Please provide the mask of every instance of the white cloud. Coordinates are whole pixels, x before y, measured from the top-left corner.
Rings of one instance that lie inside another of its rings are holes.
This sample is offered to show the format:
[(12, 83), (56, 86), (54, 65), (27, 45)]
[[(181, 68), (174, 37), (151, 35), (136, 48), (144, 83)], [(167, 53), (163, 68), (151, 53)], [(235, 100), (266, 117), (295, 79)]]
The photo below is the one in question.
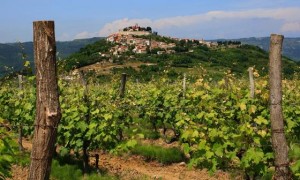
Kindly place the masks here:
[(287, 22), (289, 23), (285, 23), (281, 28), (281, 31), (284, 32), (300, 32), (300, 22)]
[(95, 36), (95, 33), (92, 33), (85, 31), (80, 33), (79, 32), (76, 36), (75, 34), (75, 39), (81, 39), (90, 38)]
[[(106, 24), (104, 26), (98, 33), (99, 36), (107, 36), (118, 31), (118, 30), (128, 26), (131, 26), (137, 23), (141, 26), (151, 26), (155, 30), (160, 32), (166, 30), (170, 28), (174, 28), (181, 29), (183, 32), (185, 28), (192, 26), (201, 27), (214, 24), (221, 21), (222, 23), (231, 22), (236, 20), (270, 20), (270, 23), (276, 21), (282, 28), (277, 30), (286, 31), (299, 31), (300, 21), (300, 8), (279, 8), (277, 9), (256, 9), (240, 11), (211, 11), (206, 13), (188, 16), (180, 16), (164, 18), (154, 20), (146, 18), (140, 19), (127, 19), (129, 18), (119, 19), (114, 21)], [(239, 27), (238, 23), (236, 27)], [(272, 29), (268, 30), (272, 32)], [(255, 23), (255, 21), (250, 22)], [(255, 26), (255, 24), (252, 25)]]
[(110, 23), (105, 24), (104, 26), (98, 33), (99, 36), (106, 36), (110, 34), (114, 33), (125, 27), (131, 26), (136, 24), (137, 23), (141, 26), (151, 26), (152, 22), (150, 19), (131, 19), (126, 18), (122, 19), (116, 20)]
[(60, 39), (58, 40), (63, 41), (70, 40), (71, 36), (67, 33), (63, 33), (59, 35), (57, 39)]

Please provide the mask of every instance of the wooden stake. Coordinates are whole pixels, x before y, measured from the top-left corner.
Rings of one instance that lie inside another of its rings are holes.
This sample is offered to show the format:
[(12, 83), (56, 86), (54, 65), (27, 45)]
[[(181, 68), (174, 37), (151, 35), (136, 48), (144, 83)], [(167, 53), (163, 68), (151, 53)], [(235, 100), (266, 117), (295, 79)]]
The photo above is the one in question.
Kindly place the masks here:
[(281, 35), (272, 34), (270, 41), (270, 52), (269, 56), (270, 64), (269, 76), (270, 80), (270, 113), (272, 133), (272, 146), (274, 151), (275, 157), (275, 172), (274, 179), (278, 180), (282, 180), (291, 179), (291, 174), (289, 170), (288, 147), (284, 132), (284, 126), (282, 108), (281, 103), (282, 105), (282, 87), (281, 83), (282, 79), (281, 65), (282, 65), (281, 55), (283, 39), (284, 37)]
[(126, 80), (126, 75), (127, 77), (126, 73), (122, 73), (121, 79), (120, 90), (120, 96), (122, 99), (125, 95)]
[(184, 72), (183, 79), (183, 98), (185, 98), (186, 90), (186, 75)]
[[(87, 107), (87, 111), (85, 115), (85, 121), (88, 126), (90, 123), (90, 106), (89, 95), (88, 82), (85, 76), (83, 71), (79, 71), (81, 82), (84, 87), (84, 90), (83, 101), (86, 105)], [(83, 173), (85, 177), (89, 169), (89, 159), (88, 148), (90, 145), (90, 141), (84, 140), (83, 141)], [(87, 128), (84, 134), (86, 134), (89, 129)]]
[[(20, 122), (18, 129), (19, 133), (18, 131), (19, 136), (18, 134), (18, 140), (19, 150), (20, 152), (24, 152), (24, 148), (22, 144), (23, 129), (22, 122)], [(18, 75), (19, 89), (21, 92), (23, 89), (23, 75)], [(21, 102), (23, 98), (22, 96), (19, 97), (20, 99)]]
[(37, 21), (33, 22), (34, 40), (34, 58), (36, 70), (36, 116), (32, 150), (31, 155), (31, 159), (30, 170), (28, 178), (30, 180), (45, 180), (49, 179), (51, 168), (52, 157), (55, 150), (55, 145), (57, 133), (57, 129), (61, 116), (61, 112), (60, 108), (57, 78), (56, 59), (56, 49), (54, 27), (54, 21)]
[(248, 69), (249, 73), (250, 87), (250, 98), (254, 98), (255, 94), (255, 87), (253, 73), (253, 67), (249, 67)]

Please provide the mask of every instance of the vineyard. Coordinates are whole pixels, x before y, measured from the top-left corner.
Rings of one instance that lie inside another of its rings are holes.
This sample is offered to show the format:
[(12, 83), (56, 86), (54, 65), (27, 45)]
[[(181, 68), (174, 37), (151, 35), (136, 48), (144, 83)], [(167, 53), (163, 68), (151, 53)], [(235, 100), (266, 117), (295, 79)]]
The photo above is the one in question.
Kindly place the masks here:
[[(17, 76), (9, 75), (1, 80), (0, 99), (0, 155), (0, 180), (10, 177), (12, 164), (29, 164), (28, 180), (49, 179), (99, 179), (101, 172), (99, 165), (100, 156), (112, 155), (142, 158), (146, 162), (159, 162), (163, 167), (178, 163), (183, 167), (187, 166), (194, 171), (207, 169), (211, 176), (222, 171), (234, 178), (245, 179), (291, 179), (300, 177), (300, 137), (300, 109), (299, 98), (300, 84), (298, 71), (288, 70), (289, 76), (282, 80), (281, 55), (283, 36), (271, 34), (268, 75), (266, 75), (265, 69), (260, 70), (262, 75), (254, 67), (249, 66), (249, 78), (235, 74), (229, 69), (223, 73), (219, 70), (217, 77), (200, 66), (201, 72), (197, 73), (188, 71), (170, 76), (167, 69), (152, 77), (148, 74), (148, 80), (139, 82), (135, 74), (117, 73), (99, 77), (95, 72), (89, 72), (78, 69), (72, 72), (57, 69), (53, 21), (34, 21), (35, 77), (26, 72)], [(30, 141), (30, 161), (23, 146), (23, 138)], [(29, 63), (24, 59), (24, 70), (29, 69)], [(189, 62), (184, 60), (179, 62), (185, 64)], [(86, 47), (81, 53), (90, 50)], [(200, 178), (198, 174), (191, 179)], [(110, 164), (106, 161), (104, 168)], [(163, 177), (155, 175), (155, 179)], [(96, 42), (92, 47), (98, 47)], [(62, 174), (69, 175), (62, 178)], [(118, 174), (111, 173), (120, 178)], [(201, 49), (207, 51), (207, 47)], [(155, 143), (149, 143), (152, 139)], [(90, 56), (90, 52), (85, 55)]]
[[(111, 83), (98, 83), (95, 78), (79, 75), (67, 80), (63, 78), (59, 78), (59, 90), (62, 116), (58, 129), (58, 137), (56, 145), (61, 156), (73, 155), (87, 163), (91, 157), (89, 152), (100, 149), (108, 152), (120, 154), (129, 152), (143, 140), (151, 138), (161, 138), (168, 143), (179, 142), (179, 148), (184, 154), (186, 161), (190, 167), (207, 168), (212, 174), (220, 169), (227, 171), (237, 170), (244, 173), (250, 177), (271, 177), (274, 170), (274, 157), (270, 140), (271, 136), (269, 102), (269, 94), (267, 77), (260, 77), (255, 71), (255, 95), (253, 99), (250, 95), (249, 82), (248, 78), (236, 78), (231, 72), (224, 74), (224, 79), (216, 81), (204, 74), (200, 75), (196, 82), (190, 82), (187, 75), (186, 84), (182, 86), (182, 77), (174, 81), (163, 78), (144, 83), (139, 83), (129, 77), (126, 86), (124, 95), (120, 97), (120, 78), (116, 76)], [(22, 127), (22, 136), (31, 137), (34, 129), (35, 109), (35, 77), (27, 77), (23, 82), (23, 89), (19, 88), (18, 79), (3, 82), (0, 89), (1, 125), (7, 125), (7, 127), (1, 127), (1, 155), (4, 151), (5, 156), (1, 156), (0, 162), (4, 169), (9, 170), (9, 165), (13, 160), (13, 149), (8, 148), (14, 146), (11, 142), (12, 134), (20, 132)], [(300, 107), (299, 100), (300, 82), (295, 74), (295, 79), (283, 80), (283, 105), (286, 135), (290, 149), (291, 167), (295, 176), (299, 176), (300, 162), (297, 150), (299, 146)], [(9, 171), (5, 171), (1, 176), (7, 175)], [(14, 131), (7, 132), (8, 127)]]

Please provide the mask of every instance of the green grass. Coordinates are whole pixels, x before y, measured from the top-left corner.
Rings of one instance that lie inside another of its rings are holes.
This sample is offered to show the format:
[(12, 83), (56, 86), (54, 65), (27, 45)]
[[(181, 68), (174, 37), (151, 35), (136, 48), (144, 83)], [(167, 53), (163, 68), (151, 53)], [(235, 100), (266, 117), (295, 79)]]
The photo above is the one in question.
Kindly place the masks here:
[(74, 164), (60, 164), (58, 160), (53, 160), (51, 170), (51, 179), (56, 180), (83, 180), (81, 179), (90, 180), (117, 180), (118, 178), (113, 176), (105, 175), (107, 174), (101, 175), (104, 173), (100, 174), (99, 174), (95, 171), (93, 171), (85, 176), (86, 177), (83, 176), (82, 171), (78, 165)]
[(144, 139), (150, 139), (155, 140), (160, 138), (161, 136), (161, 134), (159, 132), (155, 131), (152, 125), (145, 120), (143, 120), (137, 119), (139, 120), (135, 122), (139, 125), (137, 125), (131, 128), (126, 130), (126, 132), (125, 132), (128, 137), (133, 137), (137, 135), (141, 135), (142, 134)]
[(21, 153), (23, 152), (17, 152), (14, 157), (15, 163), (20, 166), (23, 167), (29, 166), (30, 164), (30, 153), (25, 151), (26, 152)]
[(180, 162), (185, 161), (185, 158), (183, 153), (177, 148), (164, 148), (159, 146), (147, 145), (141, 145), (139, 144), (137, 145), (130, 151), (134, 154), (140, 155), (146, 158), (147, 161), (157, 160), (159, 162), (163, 164), (168, 164)]
[(63, 180), (61, 179), (70, 180), (80, 180), (82, 176), (82, 171), (75, 165), (67, 165), (69, 164), (64, 165), (60, 165), (58, 161), (57, 160), (53, 160), (51, 170), (51, 178), (58, 180)]

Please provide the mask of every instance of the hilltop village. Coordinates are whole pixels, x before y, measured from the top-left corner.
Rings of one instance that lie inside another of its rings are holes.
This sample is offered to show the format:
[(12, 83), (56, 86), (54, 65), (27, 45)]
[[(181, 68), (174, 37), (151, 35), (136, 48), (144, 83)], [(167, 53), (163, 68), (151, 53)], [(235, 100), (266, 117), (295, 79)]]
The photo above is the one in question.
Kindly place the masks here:
[(94, 70), (103, 74), (107, 73), (111, 73), (113, 68), (131, 67), (135, 70), (139, 70), (141, 66), (152, 66), (152, 68), (165, 66), (176, 67), (194, 67), (200, 60), (207, 62), (212, 61), (216, 62), (219, 58), (218, 53), (214, 52), (215, 57), (209, 55), (210, 50), (217, 50), (219, 49), (224, 50), (227, 48), (236, 48), (242, 44), (237, 41), (227, 41), (209, 42), (202, 39), (185, 39), (175, 38), (158, 35), (158, 33), (153, 31), (151, 27), (142, 27), (137, 24), (136, 25), (123, 28), (117, 32), (110, 35), (106, 38), (93, 44), (81, 49), (81, 51), (69, 57), (67, 61), (66, 69), (74, 69), (79, 68), (90, 71), (90, 70)]
[[(175, 53), (174, 49), (173, 48), (177, 45), (173, 42), (169, 43), (156, 40), (152, 39), (151, 35), (157, 36), (157, 32), (152, 32), (152, 28), (150, 27), (141, 27), (137, 24), (134, 26), (126, 27), (126, 28), (119, 30), (119, 32), (110, 35), (105, 39), (109, 42), (117, 44), (109, 51), (114, 55), (118, 55), (126, 52), (131, 51), (137, 54), (141, 54), (146, 53), (154, 49), (158, 49), (160, 50), (155, 53), (160, 54), (168, 54)], [(190, 41), (194, 43), (198, 43), (204, 45), (208, 47), (214, 47), (218, 46), (218, 43), (214, 42), (207, 42), (202, 39), (203, 40), (189, 39), (183, 39), (167, 37), (165, 38), (171, 39), (175, 41), (181, 41), (183, 40), (187, 42)]]

